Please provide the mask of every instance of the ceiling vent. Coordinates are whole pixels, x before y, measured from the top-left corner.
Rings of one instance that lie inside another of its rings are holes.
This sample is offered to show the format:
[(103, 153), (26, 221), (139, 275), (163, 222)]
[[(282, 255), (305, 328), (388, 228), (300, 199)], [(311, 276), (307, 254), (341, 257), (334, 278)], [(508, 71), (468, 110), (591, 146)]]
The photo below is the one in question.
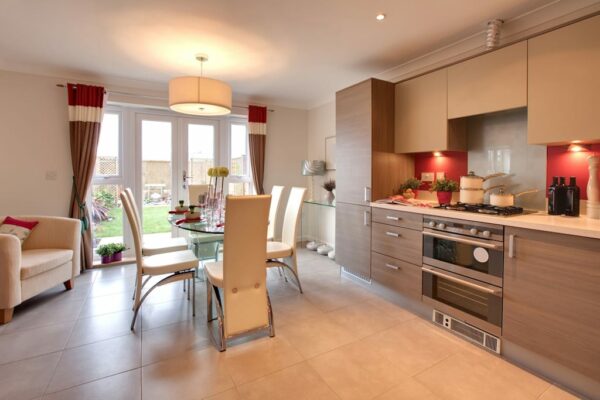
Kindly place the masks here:
[(504, 21), (499, 19), (493, 19), (495, 20), (490, 20), (487, 24), (486, 47), (489, 50), (493, 49), (498, 46), (500, 37), (500, 29)]

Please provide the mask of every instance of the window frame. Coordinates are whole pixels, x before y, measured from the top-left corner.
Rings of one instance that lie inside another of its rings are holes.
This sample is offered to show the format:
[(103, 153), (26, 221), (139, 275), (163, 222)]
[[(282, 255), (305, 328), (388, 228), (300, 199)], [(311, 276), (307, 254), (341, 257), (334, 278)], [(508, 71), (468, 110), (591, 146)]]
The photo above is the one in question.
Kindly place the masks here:
[(244, 125), (246, 128), (246, 153), (248, 156), (246, 162), (246, 167), (247, 175), (232, 175), (230, 174), (228, 183), (249, 183), (249, 194), (256, 194), (253, 181), (250, 157), (249, 134), (247, 120), (239, 117), (229, 117), (227, 120), (227, 166), (231, 172), (232, 168), (231, 164), (232, 158), (232, 147), (233, 137), (232, 139), (233, 132), (232, 125)]
[(118, 145), (117, 166), (119, 173), (116, 175), (96, 175), (95, 166), (94, 167), (94, 171), (92, 179), (92, 184), (124, 184), (124, 172), (123, 149), (123, 134), (124, 130), (123, 127), (124, 123), (123, 118), (123, 111), (112, 107), (106, 107), (103, 114), (103, 119), (106, 114), (114, 114), (118, 115), (119, 122), (118, 125)]

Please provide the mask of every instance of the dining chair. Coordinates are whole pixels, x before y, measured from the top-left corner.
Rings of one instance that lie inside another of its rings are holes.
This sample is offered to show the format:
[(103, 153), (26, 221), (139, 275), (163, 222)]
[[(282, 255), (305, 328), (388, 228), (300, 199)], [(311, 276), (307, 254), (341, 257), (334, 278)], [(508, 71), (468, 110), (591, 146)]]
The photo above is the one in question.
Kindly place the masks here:
[(199, 196), (203, 194), (208, 194), (209, 190), (211, 189), (211, 185), (207, 184), (189, 184), (188, 187), (188, 200), (190, 205), (199, 205)]
[(266, 286), (266, 251), (268, 218), (271, 195), (260, 195), (256, 196), (227, 196), (226, 200), (227, 216), (224, 237), (224, 247), (223, 260), (206, 264), (207, 304), (207, 319), (209, 323), (213, 321), (213, 294), (216, 299), (215, 303), (217, 314), (219, 337), (218, 347), (221, 352), (226, 349), (228, 339), (258, 330), (267, 329), (271, 337), (275, 335), (270, 301)]
[(281, 241), (271, 241), (267, 242), (267, 267), (282, 267), (291, 271), (294, 276), (300, 292), (303, 293), (302, 287), (299, 278), (297, 264), (297, 250), (296, 246), (297, 238), (297, 227), (303, 200), (306, 192), (306, 188), (292, 187), (288, 200), (284, 217)]
[(269, 212), (269, 222), (267, 234), (267, 240), (273, 241), (276, 225), (278, 210), (281, 197), (284, 188), (283, 186), (273, 185), (271, 192), (271, 197), (272, 195), (271, 202)]
[[(191, 250), (176, 251), (148, 256), (142, 255), (142, 234), (140, 228), (139, 222), (135, 215), (132, 205), (128, 200), (126, 192), (122, 192), (120, 196), (132, 231), (136, 256), (136, 280), (133, 309), (134, 313), (131, 325), (131, 329), (133, 332), (135, 323), (140, 307), (149, 294), (156, 288), (172, 282), (192, 280), (193, 289), (188, 291), (188, 301), (190, 298), (190, 291), (192, 292), (192, 313), (195, 317), (195, 270), (198, 265), (198, 261), (194, 254)], [(148, 278), (145, 283), (152, 277), (166, 275), (151, 287), (142, 295), (143, 284), (142, 283), (144, 277)]]

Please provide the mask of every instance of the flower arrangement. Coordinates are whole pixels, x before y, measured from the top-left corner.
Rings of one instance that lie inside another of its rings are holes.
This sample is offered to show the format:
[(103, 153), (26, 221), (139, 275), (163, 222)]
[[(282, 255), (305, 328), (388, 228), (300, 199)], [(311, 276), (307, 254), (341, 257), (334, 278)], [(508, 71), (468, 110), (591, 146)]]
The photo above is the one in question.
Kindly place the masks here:
[(434, 182), (430, 190), (435, 191), (440, 205), (445, 204), (450, 204), (452, 197), (452, 192), (458, 191), (458, 183), (455, 181), (447, 179), (439, 179)]
[(208, 172), (209, 178), (209, 185), (212, 185), (212, 180), (214, 177), (215, 181), (214, 188), (212, 194), (209, 191), (209, 197), (217, 198), (218, 181), (221, 177), (221, 187), (220, 189), (221, 197), (223, 196), (224, 186), (224, 180), (229, 174), (229, 169), (223, 166), (217, 167), (209, 168)]

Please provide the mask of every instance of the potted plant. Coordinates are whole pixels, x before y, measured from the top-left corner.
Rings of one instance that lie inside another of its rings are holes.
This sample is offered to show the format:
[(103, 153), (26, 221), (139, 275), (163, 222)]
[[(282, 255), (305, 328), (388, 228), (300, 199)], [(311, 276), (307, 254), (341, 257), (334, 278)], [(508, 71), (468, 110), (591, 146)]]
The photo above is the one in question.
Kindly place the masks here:
[(418, 194), (418, 190), (421, 185), (421, 181), (418, 179), (414, 178), (410, 178), (405, 181), (405, 182), (401, 187), (401, 192), (405, 198), (416, 198)]
[(97, 247), (96, 252), (101, 258), (101, 263), (103, 264), (107, 264), (111, 262), (112, 262), (113, 248), (112, 244), (104, 244), (106, 245), (101, 245)]
[(335, 200), (335, 196), (333, 192), (336, 188), (336, 184), (335, 180), (328, 180), (323, 183), (322, 186), (327, 192), (327, 196), (326, 199), (329, 204), (333, 204), (334, 200)]
[(108, 246), (112, 246), (112, 253), (111, 262), (115, 262), (123, 260), (122, 259), (122, 253), (125, 249), (126, 251), (126, 246), (122, 243), (113, 243)]
[(435, 191), (440, 205), (445, 204), (450, 204), (452, 197), (452, 192), (458, 191), (458, 183), (455, 181), (447, 179), (441, 179), (434, 182), (431, 188), (431, 191)]

